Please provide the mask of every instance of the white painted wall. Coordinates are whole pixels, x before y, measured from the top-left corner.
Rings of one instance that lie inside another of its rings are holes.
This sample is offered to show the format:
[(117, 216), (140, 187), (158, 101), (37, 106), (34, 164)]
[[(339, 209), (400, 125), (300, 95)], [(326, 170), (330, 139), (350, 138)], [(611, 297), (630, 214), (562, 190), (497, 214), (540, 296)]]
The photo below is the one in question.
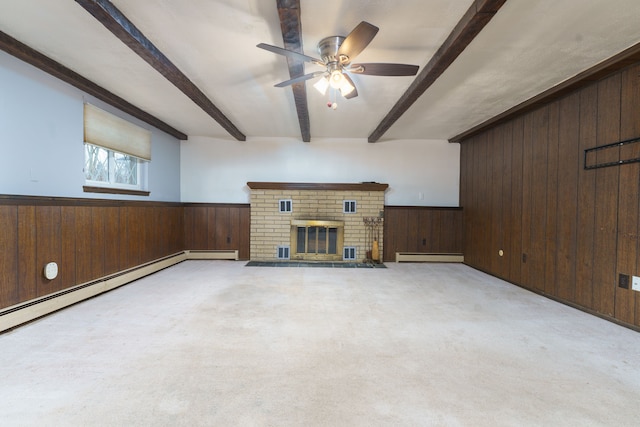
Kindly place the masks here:
[(296, 139), (250, 138), (244, 142), (221, 140), (204, 137), (191, 137), (181, 145), (181, 196), (183, 202), (249, 203), (249, 191), (245, 183), (252, 181), (278, 182), (353, 183), (367, 181), (387, 183), (390, 187), (386, 194), (386, 205), (435, 206), (459, 206), (459, 145), (442, 140), (394, 140), (370, 144), (364, 139), (312, 139), (312, 143), (303, 143)]
[[(1, 51), (0, 53), (0, 194), (69, 197), (175, 201), (180, 201), (180, 141), (87, 95), (79, 90)], [(83, 166), (84, 162), (83, 139), (83, 105), (85, 101), (150, 130), (152, 134), (152, 159), (148, 169), (148, 189), (151, 193), (149, 197), (84, 193), (82, 188), (84, 184)]]

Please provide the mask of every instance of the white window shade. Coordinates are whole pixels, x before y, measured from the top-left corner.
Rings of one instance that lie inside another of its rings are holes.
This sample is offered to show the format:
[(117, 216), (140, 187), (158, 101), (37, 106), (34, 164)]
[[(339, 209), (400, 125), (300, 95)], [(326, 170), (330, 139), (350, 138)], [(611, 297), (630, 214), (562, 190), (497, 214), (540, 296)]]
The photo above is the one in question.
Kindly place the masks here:
[(151, 132), (96, 107), (90, 104), (84, 104), (84, 142), (99, 146), (146, 160), (151, 160)]

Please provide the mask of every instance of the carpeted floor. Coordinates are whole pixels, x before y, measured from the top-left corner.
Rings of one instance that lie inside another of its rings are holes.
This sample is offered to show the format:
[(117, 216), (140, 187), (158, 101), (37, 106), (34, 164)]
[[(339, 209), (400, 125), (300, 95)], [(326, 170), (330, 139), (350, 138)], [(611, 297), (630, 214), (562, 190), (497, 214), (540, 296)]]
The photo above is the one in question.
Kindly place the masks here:
[(0, 335), (0, 426), (550, 426), (637, 426), (640, 418), (640, 334), (530, 293), (460, 264), (388, 264), (386, 269), (334, 268), (245, 268), (245, 263), (224, 261), (188, 261), (4, 334)]

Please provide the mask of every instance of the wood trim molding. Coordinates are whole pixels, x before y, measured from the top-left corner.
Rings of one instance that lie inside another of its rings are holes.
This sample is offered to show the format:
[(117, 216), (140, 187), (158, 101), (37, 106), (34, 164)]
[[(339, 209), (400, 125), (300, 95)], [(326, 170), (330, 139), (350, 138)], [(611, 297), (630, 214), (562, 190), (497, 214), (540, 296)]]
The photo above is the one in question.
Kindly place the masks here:
[(373, 183), (290, 183), (268, 182), (248, 182), (247, 185), (252, 190), (260, 189), (271, 190), (305, 190), (320, 191), (324, 190), (333, 191), (385, 191), (390, 185), (371, 182)]
[(151, 192), (147, 191), (135, 190), (112, 188), (107, 187), (87, 186), (83, 186), (83, 191), (91, 193), (116, 194), (132, 195), (141, 196), (149, 196)]
[(435, 210), (458, 211), (462, 211), (464, 207), (448, 206), (414, 206), (416, 205), (409, 206), (389, 205), (385, 205), (385, 209), (394, 210), (392, 209), (405, 210)]
[(37, 68), (66, 83), (71, 85), (104, 102), (180, 140), (188, 140), (187, 135), (155, 117), (142, 110), (77, 73), (37, 51), (23, 43), (0, 31), (0, 48), (11, 55)]
[(127, 17), (108, 0), (76, 0), (76, 2), (86, 10), (118, 38), (186, 95), (197, 105), (217, 122), (231, 135), (238, 140), (245, 141), (246, 137), (213, 103), (189, 78), (185, 75), (148, 39), (142, 33)]
[(181, 204), (182, 206), (187, 207), (205, 207), (226, 208), (250, 208), (250, 203), (219, 203), (197, 202), (186, 202)]
[(478, 134), (489, 128), (512, 119), (516, 116), (535, 109), (540, 106), (560, 98), (595, 81), (599, 80), (606, 76), (629, 66), (640, 61), (640, 42), (614, 56), (539, 94), (468, 130), (449, 139), (452, 143), (462, 142), (466, 139)]
[(443, 73), (466, 48), (490, 21), (507, 0), (475, 0), (439, 49), (418, 75), (411, 85), (368, 138), (369, 143), (377, 142), (384, 134)]
[[(284, 48), (293, 51), (304, 54), (301, 36), (302, 31), (301, 26), (301, 12), (299, 0), (277, 0), (277, 6), (284, 45)], [(306, 87), (305, 81), (291, 85), (303, 142), (310, 142), (310, 123)], [(298, 60), (292, 59), (287, 57), (287, 61), (289, 69), (290, 78), (295, 78), (304, 75), (305, 68), (303, 62)]]
[(41, 206), (89, 206), (112, 207), (122, 207), (124, 206), (137, 207), (143, 206), (148, 207), (183, 207), (185, 204), (178, 202), (170, 202), (139, 200), (127, 200), (105, 199), (82, 198), (62, 197), (36, 196), (14, 195), (0, 195), (0, 205), (18, 205)]

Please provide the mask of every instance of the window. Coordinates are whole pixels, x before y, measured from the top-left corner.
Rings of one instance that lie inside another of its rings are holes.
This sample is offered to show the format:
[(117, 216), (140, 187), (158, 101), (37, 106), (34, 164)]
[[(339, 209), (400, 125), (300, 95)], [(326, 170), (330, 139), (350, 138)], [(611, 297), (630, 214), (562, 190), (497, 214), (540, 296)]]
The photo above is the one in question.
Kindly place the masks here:
[(90, 144), (85, 144), (85, 163), (84, 168), (85, 180), (87, 185), (101, 186), (111, 186), (119, 188), (138, 190), (142, 190), (145, 188), (146, 162), (143, 161), (133, 156)]
[(279, 212), (282, 213), (288, 213), (292, 212), (292, 200), (290, 199), (281, 199), (283, 200), (279, 200)]
[(278, 246), (277, 249), (277, 259), (290, 259), (290, 247), (288, 246)]
[(343, 213), (356, 213), (356, 201), (354, 200), (347, 200), (343, 201)]
[(151, 132), (90, 104), (84, 104), (84, 167), (85, 181), (84, 192), (91, 192), (142, 195), (149, 195), (147, 189), (147, 165), (151, 160)]
[(343, 254), (343, 259), (346, 260), (356, 260), (356, 247), (344, 247)]

